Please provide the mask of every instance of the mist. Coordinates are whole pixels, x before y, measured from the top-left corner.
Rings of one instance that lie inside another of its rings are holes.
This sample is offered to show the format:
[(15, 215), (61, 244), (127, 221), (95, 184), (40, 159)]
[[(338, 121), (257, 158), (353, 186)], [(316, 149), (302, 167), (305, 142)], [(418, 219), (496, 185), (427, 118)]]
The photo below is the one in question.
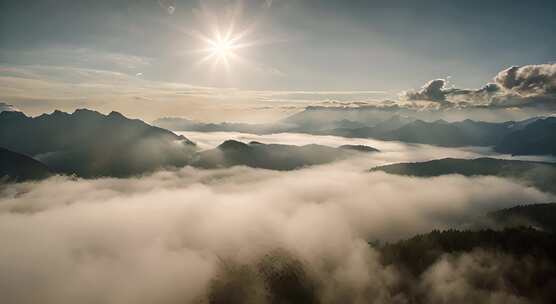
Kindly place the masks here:
[[(492, 177), (466, 178), (458, 175), (426, 179), (396, 176), (378, 172), (370, 173), (360, 169), (368, 161), (353, 159), (349, 161), (288, 172), (280, 172), (240, 167), (217, 170), (197, 170), (189, 167), (174, 171), (163, 171), (147, 176), (125, 179), (108, 178), (89, 180), (57, 176), (41, 182), (16, 184), (0, 189), (0, 285), (3, 303), (251, 303), (275, 302), (275, 298), (287, 298), (292, 293), (304, 302), (336, 303), (351, 302), (404, 303), (408, 298), (396, 288), (405, 281), (397, 269), (380, 265), (377, 252), (367, 243), (374, 240), (391, 241), (436, 229), (465, 227), (470, 221), (486, 212), (523, 203), (535, 203), (553, 200), (553, 196), (509, 180)], [(427, 281), (460, 270), (461, 261), (457, 259), (447, 267), (430, 269)]]
[(374, 139), (360, 138), (349, 138), (337, 136), (325, 135), (317, 135), (298, 133), (281, 133), (261, 135), (236, 132), (174, 132), (189, 138), (194, 141), (200, 149), (211, 149), (217, 146), (226, 140), (231, 139), (244, 142), (249, 142), (254, 141), (269, 144), (301, 145), (314, 144), (336, 147), (343, 145), (366, 145), (379, 149), (381, 153), (368, 154), (365, 158), (368, 162), (364, 165), (371, 166), (377, 166), (395, 162), (408, 161), (426, 161), (431, 159), (448, 157), (459, 158), (496, 157), (496, 158), (537, 161), (556, 162), (556, 157), (549, 155), (537, 156), (533, 155), (529, 156), (515, 156), (507, 154), (502, 154), (494, 152), (491, 147), (476, 147), (472, 146), (460, 148), (455, 148), (435, 146), (423, 144), (415, 144), (396, 141), (387, 141)]

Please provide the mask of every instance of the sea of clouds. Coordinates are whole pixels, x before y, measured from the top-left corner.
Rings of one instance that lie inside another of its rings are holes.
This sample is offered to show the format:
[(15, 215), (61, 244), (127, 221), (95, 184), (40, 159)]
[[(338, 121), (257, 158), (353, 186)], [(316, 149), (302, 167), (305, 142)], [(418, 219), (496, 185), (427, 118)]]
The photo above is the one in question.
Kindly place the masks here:
[[(406, 303), (410, 300), (398, 287), (407, 283), (398, 270), (381, 264), (377, 253), (367, 242), (377, 240), (392, 241), (437, 229), (468, 227), (470, 222), (489, 211), (525, 203), (550, 202), (553, 196), (510, 180), (493, 177), (446, 176), (426, 179), (390, 175), (380, 172), (368, 172), (370, 166), (404, 160), (417, 160), (449, 156), (458, 157), (473, 157), (481, 153), (469, 149), (459, 150), (391, 142), (376, 146), (383, 152), (326, 165), (287, 172), (281, 172), (241, 167), (213, 170), (186, 168), (127, 179), (102, 178), (90, 180), (59, 176), (39, 182), (14, 184), (0, 188), (0, 295), (2, 303), (277, 303), (293, 294), (305, 303)], [(487, 253), (475, 253), (458, 257), (447, 257), (432, 266), (422, 279), (411, 283), (425, 291), (430, 302), (461, 301), (472, 299), (479, 301), (520, 303), (501, 282), (492, 293), (474, 289), (468, 281), (475, 277), (474, 269), (483, 276), (496, 277), (496, 268), (484, 268), (483, 260), (500, 261), (500, 267), (511, 267), (511, 257), (497, 257)], [(286, 143), (300, 143), (293, 134)], [(192, 140), (202, 141), (188, 133)]]

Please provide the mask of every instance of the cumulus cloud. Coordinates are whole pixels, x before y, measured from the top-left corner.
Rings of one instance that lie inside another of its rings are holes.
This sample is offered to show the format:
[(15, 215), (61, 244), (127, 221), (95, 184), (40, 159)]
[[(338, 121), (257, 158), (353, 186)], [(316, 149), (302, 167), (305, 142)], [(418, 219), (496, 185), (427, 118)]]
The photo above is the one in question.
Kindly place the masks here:
[(341, 163), (291, 172), (277, 172), (244, 168), (205, 171), (188, 168), (131, 179), (106, 179), (86, 180), (56, 177), (37, 183), (25, 183), (2, 188), (0, 192), (0, 282), (0, 292), (4, 303), (66, 303), (85, 302), (108, 303), (185, 303), (209, 301), (225, 298), (227, 303), (250, 303), (272, 302), (273, 297), (290, 296), (283, 289), (294, 290), (298, 298), (326, 303), (361, 303), (371, 298), (386, 303), (405, 297), (394, 288), (402, 278), (396, 270), (381, 265), (376, 253), (366, 242), (375, 239), (391, 240), (436, 228), (458, 227), (474, 216), (519, 202), (543, 202), (553, 198), (548, 195), (508, 180), (490, 177), (470, 178), (456, 176), (422, 179), (364, 172), (359, 165)]
[(538, 107), (552, 109), (556, 108), (556, 64), (542, 64), (540, 65), (514, 66), (500, 72), (495, 78), (496, 84), (502, 88), (503, 94), (494, 95), (489, 105), (493, 107)]
[(446, 100), (447, 91), (445, 87), (446, 83), (446, 79), (436, 79), (430, 81), (423, 86), (420, 90), (416, 91), (410, 91), (405, 93), (405, 97), (409, 100), (424, 100), (438, 102), (443, 104)]
[(491, 98), (501, 91), (501, 87), (497, 84), (493, 83), (489, 83), (478, 89), (463, 89), (455, 87), (448, 87), (448, 80), (444, 79), (436, 79), (430, 81), (417, 91), (402, 92), (402, 98), (406, 100), (415, 101), (426, 101), (438, 103), (445, 108), (452, 108), (456, 107), (463, 108), (487, 103)]
[[(446, 79), (436, 79), (429, 82), (420, 89), (402, 93), (399, 99), (389, 99), (390, 93), (383, 91), (302, 91), (243, 90), (234, 88), (216, 88), (158, 81), (137, 77), (138, 73), (147, 75), (152, 59), (107, 53), (96, 53), (88, 49), (68, 50), (53, 49), (48, 52), (47, 61), (43, 58), (35, 65), (0, 66), (0, 98), (13, 104), (30, 115), (37, 115), (57, 109), (68, 111), (86, 107), (105, 112), (116, 110), (129, 116), (152, 120), (166, 116), (186, 116), (204, 121), (219, 122), (223, 121), (266, 122), (273, 121), (305, 108), (333, 108), (396, 113), (427, 119), (462, 119), (469, 118), (487, 120), (521, 119), (536, 115), (544, 115), (554, 110), (554, 64), (513, 68), (501, 72), (494, 82), (477, 89), (454, 88)], [(74, 58), (66, 66), (59, 62), (65, 58)], [(33, 57), (40, 57), (43, 53), (27, 55)], [(245, 111), (258, 108), (258, 111)], [(86, 62), (89, 67), (83, 69)]]
[(542, 64), (540, 65), (514, 66), (500, 72), (495, 79), (496, 83), (505, 89), (516, 93), (522, 96), (533, 96), (556, 95), (556, 64)]
[(443, 79), (431, 80), (418, 91), (403, 92), (401, 96), (408, 100), (420, 100), (438, 103), (447, 108), (471, 108), (475, 107), (486, 108), (511, 108), (538, 107), (553, 108), (556, 104), (556, 64), (542, 64), (538, 65), (514, 66), (497, 73), (493, 83), (489, 83), (478, 89), (464, 89), (453, 87), (447, 87), (447, 80)]

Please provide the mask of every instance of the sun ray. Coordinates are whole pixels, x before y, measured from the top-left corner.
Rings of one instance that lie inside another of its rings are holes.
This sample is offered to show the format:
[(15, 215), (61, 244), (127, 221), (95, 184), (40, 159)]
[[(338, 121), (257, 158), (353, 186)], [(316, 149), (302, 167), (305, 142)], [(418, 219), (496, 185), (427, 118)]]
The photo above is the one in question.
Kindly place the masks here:
[(218, 65), (223, 65), (226, 70), (229, 71), (231, 67), (231, 61), (239, 57), (239, 55), (235, 52), (240, 49), (248, 47), (250, 44), (246, 42), (240, 42), (247, 32), (244, 31), (237, 33), (234, 32), (234, 23), (233, 23), (223, 31), (218, 26), (214, 26), (212, 38), (195, 31), (194, 36), (202, 41), (205, 45), (205, 47), (199, 51), (208, 54), (202, 58), (199, 63), (203, 63), (208, 61), (212, 61), (212, 67), (214, 68)]
[(246, 54), (244, 49), (251, 48), (255, 46), (268, 44), (274, 42), (257, 39), (259, 40), (255, 40), (251, 39), (256, 29), (257, 21), (252, 22), (246, 26), (240, 26), (239, 20), (241, 20), (242, 7), (239, 5), (234, 8), (228, 16), (218, 17), (203, 6), (195, 13), (201, 18), (206, 30), (183, 30), (184, 33), (199, 41), (202, 46), (198, 49), (187, 51), (187, 53), (197, 53), (201, 54), (200, 59), (194, 63), (194, 67), (208, 63), (212, 69), (221, 68), (228, 72), (236, 65), (243, 65), (249, 61), (242, 57)]

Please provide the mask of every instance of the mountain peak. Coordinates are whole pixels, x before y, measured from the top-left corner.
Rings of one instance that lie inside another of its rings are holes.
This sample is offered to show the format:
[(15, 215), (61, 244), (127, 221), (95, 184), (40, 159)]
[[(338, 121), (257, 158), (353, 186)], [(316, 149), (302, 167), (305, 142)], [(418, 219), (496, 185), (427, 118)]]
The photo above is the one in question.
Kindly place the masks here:
[(248, 147), (248, 145), (242, 142), (234, 140), (227, 140), (218, 146), (219, 149), (226, 150), (234, 150), (247, 149)]
[(59, 110), (55, 110), (48, 116), (54, 117), (58, 117), (69, 116), (70, 114)]
[(0, 113), (0, 117), (5, 118), (11, 118), (9, 119), (18, 118), (27, 118), (27, 117), (23, 112), (15, 111), (3, 111), (1, 112)]
[(111, 111), (108, 115), (109, 118), (126, 119), (127, 119), (124, 115), (119, 112), (113, 111)]
[(434, 123), (439, 124), (449, 124), (446, 120), (442, 119), (437, 119), (439, 120), (434, 121)]
[(102, 113), (94, 110), (86, 109), (76, 109), (72, 114), (72, 115), (79, 116), (92, 116), (90, 117), (97, 116), (97, 117), (106, 116)]
[(76, 109), (73, 113), (74, 114), (91, 113), (97, 114), (101, 114), (101, 113), (97, 111), (84, 108), (78, 108), (80, 109)]
[[(79, 109), (70, 114), (59, 110), (33, 118), (28, 118), (22, 113), (1, 113), (0, 127), (11, 132), (0, 132), (0, 146), (27, 155), (37, 155), (57, 151), (56, 157), (47, 157), (40, 159), (56, 173), (73, 174), (84, 177), (92, 177), (107, 176), (122, 177), (140, 174), (166, 167), (182, 167), (188, 163), (196, 149), (194, 144), (186, 138), (167, 130), (149, 125), (139, 120), (126, 119), (122, 114), (115, 112), (105, 115), (96, 111), (85, 109)], [(11, 120), (10, 116), (17, 116)]]

